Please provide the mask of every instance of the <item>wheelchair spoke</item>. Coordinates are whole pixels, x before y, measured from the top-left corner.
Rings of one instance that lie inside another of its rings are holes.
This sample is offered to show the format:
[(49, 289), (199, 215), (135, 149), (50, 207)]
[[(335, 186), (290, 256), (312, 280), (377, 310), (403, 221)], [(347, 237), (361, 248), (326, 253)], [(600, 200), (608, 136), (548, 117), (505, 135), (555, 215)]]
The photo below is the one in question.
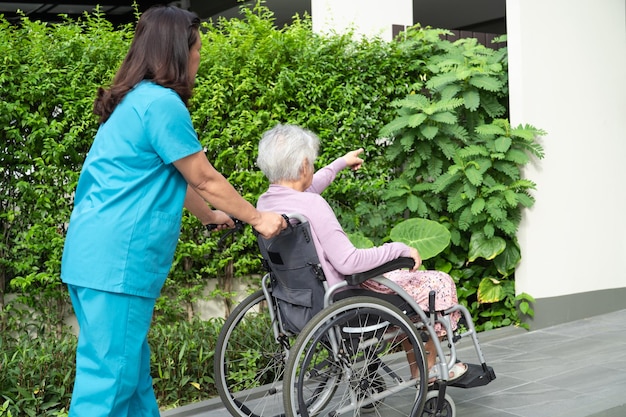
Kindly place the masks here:
[[(368, 414), (390, 416), (418, 416), (424, 401), (427, 381), (423, 348), (414, 327), (404, 314), (390, 304), (380, 300), (373, 301), (370, 297), (358, 297), (353, 300), (344, 300), (332, 305), (313, 319), (303, 330), (292, 349), (292, 356), (288, 364), (283, 384), (286, 415), (290, 417), (325, 415), (331, 416)], [(411, 369), (403, 346), (407, 343), (416, 354), (413, 362), (422, 377), (412, 380)], [(320, 364), (333, 371), (320, 372)]]
[[(215, 383), (222, 402), (234, 417), (275, 417), (284, 415), (282, 406), (283, 402), (282, 382), (285, 366), (286, 350), (283, 345), (275, 340), (263, 293), (259, 291), (239, 304), (226, 321), (222, 330), (217, 344), (215, 360)], [(258, 329), (267, 329), (260, 333)]]

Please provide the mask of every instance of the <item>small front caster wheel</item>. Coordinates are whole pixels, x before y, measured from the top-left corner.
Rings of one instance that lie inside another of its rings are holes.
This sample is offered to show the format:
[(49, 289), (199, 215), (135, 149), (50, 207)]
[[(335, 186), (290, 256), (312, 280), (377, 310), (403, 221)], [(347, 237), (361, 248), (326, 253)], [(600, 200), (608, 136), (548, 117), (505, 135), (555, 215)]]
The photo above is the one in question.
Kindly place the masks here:
[(454, 402), (451, 397), (447, 394), (445, 394), (443, 403), (442, 408), (438, 414), (437, 411), (437, 405), (439, 392), (436, 390), (432, 390), (427, 394), (423, 411), (422, 417), (454, 417), (456, 414), (456, 410)]

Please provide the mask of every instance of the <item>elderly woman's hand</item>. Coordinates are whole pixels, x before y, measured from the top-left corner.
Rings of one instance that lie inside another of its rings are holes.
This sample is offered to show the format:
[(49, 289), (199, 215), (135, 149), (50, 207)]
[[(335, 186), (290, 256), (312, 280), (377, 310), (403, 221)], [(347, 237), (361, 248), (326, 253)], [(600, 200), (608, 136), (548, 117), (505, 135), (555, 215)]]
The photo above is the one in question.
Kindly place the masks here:
[(410, 250), (410, 256), (415, 262), (414, 267), (410, 270), (414, 272), (418, 270), (421, 265), (422, 261), (420, 256), (417, 250), (416, 249), (411, 247)]
[(363, 158), (362, 160), (358, 155), (365, 151), (361, 148), (347, 153), (343, 158), (344, 158), (348, 167), (352, 170), (356, 170), (360, 168), (363, 162)]

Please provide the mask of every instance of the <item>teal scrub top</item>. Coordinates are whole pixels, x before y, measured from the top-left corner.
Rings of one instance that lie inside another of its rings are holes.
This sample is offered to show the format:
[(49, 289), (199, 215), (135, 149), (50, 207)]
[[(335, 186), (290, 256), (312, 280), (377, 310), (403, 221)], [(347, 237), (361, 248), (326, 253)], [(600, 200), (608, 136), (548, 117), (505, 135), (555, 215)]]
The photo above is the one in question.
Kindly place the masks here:
[(108, 120), (100, 126), (82, 169), (75, 194), (74, 205), (66, 237), (61, 269), (62, 281), (68, 284), (106, 291), (157, 298), (171, 266), (180, 231), (182, 212), (187, 183), (172, 162), (203, 150), (194, 130), (188, 110), (176, 92), (151, 82), (143, 81), (127, 94), (115, 109)]

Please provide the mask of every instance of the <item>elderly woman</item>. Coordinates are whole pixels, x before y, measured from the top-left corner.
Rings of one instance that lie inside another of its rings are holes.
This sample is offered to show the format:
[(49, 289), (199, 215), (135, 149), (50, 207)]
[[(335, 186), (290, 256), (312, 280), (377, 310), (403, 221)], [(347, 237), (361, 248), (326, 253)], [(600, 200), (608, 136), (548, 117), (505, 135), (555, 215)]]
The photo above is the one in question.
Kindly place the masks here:
[[(364, 149), (353, 150), (315, 173), (314, 163), (317, 156), (320, 140), (315, 134), (300, 127), (292, 125), (278, 125), (264, 134), (259, 144), (257, 164), (271, 183), (268, 190), (259, 197), (257, 209), (287, 213), (294, 212), (304, 215), (309, 221), (321, 265), (329, 285), (339, 282), (347, 275), (372, 269), (398, 257), (411, 257), (416, 261), (413, 270), (397, 270), (384, 275), (397, 283), (424, 309), (428, 310), (428, 295), (431, 290), (436, 291), (436, 310), (443, 310), (457, 304), (457, 298), (455, 284), (449, 275), (439, 271), (418, 270), (421, 260), (417, 250), (399, 242), (393, 242), (367, 249), (358, 249), (351, 243), (330, 206), (320, 194), (334, 179), (337, 173), (345, 168), (359, 169), (363, 162), (359, 156)], [(458, 363), (451, 369), (449, 381), (459, 378), (468, 370), (466, 364)], [(437, 357), (432, 340), (426, 343), (428, 366), (432, 367)], [(368, 280), (363, 287), (379, 292), (390, 292), (389, 288)], [(456, 328), (460, 316), (458, 312), (451, 317), (452, 327)], [(445, 330), (437, 323), (436, 330), (440, 337), (445, 336)], [(437, 376), (431, 374), (431, 381)]]

